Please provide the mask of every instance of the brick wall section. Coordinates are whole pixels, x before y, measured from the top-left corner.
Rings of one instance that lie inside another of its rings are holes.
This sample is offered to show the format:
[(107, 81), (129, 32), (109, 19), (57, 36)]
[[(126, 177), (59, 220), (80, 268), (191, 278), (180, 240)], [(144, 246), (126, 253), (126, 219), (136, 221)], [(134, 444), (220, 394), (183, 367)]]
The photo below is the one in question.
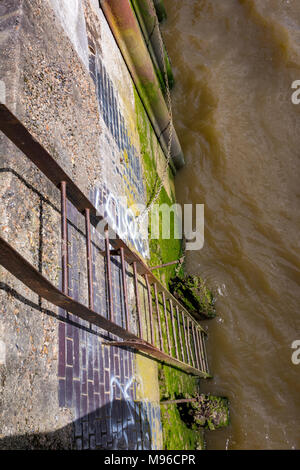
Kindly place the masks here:
[[(112, 338), (110, 334), (60, 309), (60, 321), (58, 326), (59, 344), (58, 372), (59, 382), (59, 403), (60, 407), (73, 409), (74, 413), (74, 441), (77, 449), (137, 449), (150, 449), (155, 446), (155, 436), (152, 436), (152, 430), (155, 426), (154, 422), (160, 418), (159, 411), (150, 402), (136, 401), (136, 388), (134, 358), (134, 353), (128, 350), (104, 345), (105, 339)], [(69, 294), (77, 299), (79, 290), (78, 285), (85, 269), (81, 264), (82, 260), (78, 255), (78, 238), (83, 235), (79, 228), (81, 215), (68, 202), (69, 260)], [(93, 230), (93, 265), (94, 299), (95, 310), (105, 315), (107, 311), (107, 287), (105, 283), (105, 267), (102, 255), (97, 255), (104, 247), (103, 238)], [(114, 257), (115, 261), (112, 265), (115, 319), (118, 324), (124, 324), (124, 306), (121, 300), (122, 296), (121, 274), (118, 259)]]

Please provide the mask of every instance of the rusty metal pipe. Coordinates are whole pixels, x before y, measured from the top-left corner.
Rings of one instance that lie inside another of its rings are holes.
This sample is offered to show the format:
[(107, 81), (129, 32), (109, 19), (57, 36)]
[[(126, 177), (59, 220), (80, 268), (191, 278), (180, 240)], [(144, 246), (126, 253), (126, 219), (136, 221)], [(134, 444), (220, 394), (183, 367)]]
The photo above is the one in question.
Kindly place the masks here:
[(182, 342), (181, 325), (179, 314), (179, 310), (177, 304), (176, 306), (176, 310), (177, 322), (179, 335), (179, 339), (181, 352), (181, 358), (183, 362), (184, 360), (183, 344)]
[[(148, 115), (150, 121), (165, 155), (168, 153), (168, 145), (170, 118), (168, 109), (150, 56), (147, 49), (138, 21), (131, 5), (130, 0), (100, 0), (100, 5), (129, 70)], [(171, 148), (171, 159), (177, 170), (185, 164), (183, 154), (175, 129), (173, 129)]]
[(195, 366), (195, 362), (192, 348), (191, 343), (190, 325), (190, 320), (191, 319), (187, 318), (187, 332), (188, 342), (188, 346), (193, 367)]
[(200, 350), (200, 354), (202, 367), (205, 372), (206, 369), (206, 365), (204, 357), (203, 339), (200, 331), (197, 328), (197, 333), (199, 341)]
[(167, 51), (163, 42), (159, 26), (159, 21), (156, 9), (153, 4), (153, 0), (131, 0), (135, 12), (144, 37), (145, 42), (155, 67), (158, 72), (158, 78), (161, 84), (162, 89), (165, 93), (166, 82), (165, 73), (167, 73), (167, 78), (170, 88), (172, 88), (174, 84), (174, 78), (169, 57)]
[(195, 330), (195, 332), (197, 348), (199, 360), (200, 365), (199, 368), (200, 369), (204, 371), (205, 371), (205, 365), (203, 361), (202, 356), (200, 345), (200, 342), (198, 332), (199, 331), (196, 327)]
[(172, 328), (174, 340), (175, 348), (175, 354), (177, 359), (179, 359), (178, 353), (177, 338), (176, 330), (175, 326), (174, 317), (173, 309), (173, 305), (171, 300), (169, 300), (171, 316)]
[(153, 316), (152, 297), (151, 291), (151, 287), (149, 281), (148, 276), (146, 273), (145, 278), (147, 288), (148, 298), (149, 311), (150, 325), (151, 340), (151, 344), (155, 345), (154, 344), (154, 335)]
[(188, 345), (187, 334), (185, 320), (184, 314), (182, 311), (182, 318), (184, 334), (185, 344), (185, 350), (188, 364), (189, 362), (190, 364), (190, 359)]
[(165, 320), (167, 336), (168, 348), (169, 354), (171, 357), (171, 347), (170, 338), (169, 327), (167, 315), (166, 301), (165, 294), (166, 293), (162, 292), (163, 303), (163, 307)]
[(162, 268), (176, 264), (177, 264), (181, 261), (179, 260), (175, 260), (173, 261), (159, 265), (158, 265), (151, 267), (150, 266), (151, 271), (153, 270)]
[(209, 373), (209, 368), (208, 364), (207, 353), (206, 349), (205, 338), (202, 332), (200, 332), (201, 337), (203, 341), (204, 358), (205, 363), (206, 367), (205, 372)]
[(199, 359), (199, 354), (197, 342), (196, 340), (195, 329), (194, 323), (192, 323), (192, 328), (193, 342), (194, 346), (195, 356), (197, 367), (199, 369), (201, 369), (201, 365)]
[(141, 319), (140, 302), (138, 288), (138, 282), (137, 263), (135, 262), (133, 262), (133, 268), (134, 284), (136, 301), (137, 315), (138, 320), (139, 332), (140, 338), (143, 338), (142, 324)]
[(155, 301), (157, 315), (159, 334), (160, 348), (163, 352), (164, 350), (164, 348), (162, 335), (161, 324), (160, 313), (158, 297), (157, 285), (158, 284), (154, 283), (154, 287)]
[(122, 246), (120, 249), (121, 264), (122, 278), (123, 295), (126, 324), (126, 329), (129, 330), (130, 328), (129, 312), (128, 303), (127, 283), (126, 276), (126, 269), (125, 260), (124, 249)]

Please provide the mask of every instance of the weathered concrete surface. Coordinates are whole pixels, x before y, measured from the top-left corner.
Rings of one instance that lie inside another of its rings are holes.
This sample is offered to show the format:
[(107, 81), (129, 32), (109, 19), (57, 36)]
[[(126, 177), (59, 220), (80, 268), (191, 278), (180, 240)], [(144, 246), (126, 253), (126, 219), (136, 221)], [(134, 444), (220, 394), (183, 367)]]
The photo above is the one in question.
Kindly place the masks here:
[(64, 30), (68, 35), (77, 53), (87, 69), (89, 66), (89, 57), (87, 35), (85, 17), (81, 0), (70, 0), (66, 1), (62, 0), (50, 0), (51, 5), (55, 13), (59, 19), (62, 25)]
[[(94, 201), (107, 196), (107, 190), (119, 195), (130, 196), (132, 201), (145, 201), (140, 136), (137, 128), (136, 99), (129, 74), (100, 10), (94, 2), (84, 1), (85, 25), (89, 47), (89, 69), (81, 52), (87, 49), (74, 41), (74, 28), (64, 28), (64, 22), (50, 0), (3, 0), (0, 5), (0, 42), (1, 46), (0, 79), (5, 83), (7, 104), (75, 181), (84, 193)], [(151, 419), (159, 420), (159, 412), (152, 413), (152, 402), (136, 395), (135, 359), (133, 353), (101, 345), (103, 332), (57, 309), (34, 294), (0, 267), (0, 298), (1, 306), (0, 341), (2, 353), (0, 359), (0, 448), (134, 448), (154, 448), (160, 445), (159, 436), (153, 440)], [(1, 235), (29, 261), (55, 284), (59, 286), (61, 275), (60, 248), (60, 192), (1, 134), (0, 153)], [(69, 294), (87, 305), (87, 280), (85, 250), (85, 230), (83, 217), (68, 203), (69, 256)], [(108, 311), (103, 259), (99, 252), (103, 247), (103, 240), (93, 232), (94, 309), (104, 314)], [(114, 301), (119, 322), (124, 314), (120, 293), (120, 268), (116, 259), (113, 266)], [(164, 158), (160, 149), (157, 159)], [(145, 123), (150, 135), (149, 121)], [(158, 380), (153, 371), (152, 380)]]

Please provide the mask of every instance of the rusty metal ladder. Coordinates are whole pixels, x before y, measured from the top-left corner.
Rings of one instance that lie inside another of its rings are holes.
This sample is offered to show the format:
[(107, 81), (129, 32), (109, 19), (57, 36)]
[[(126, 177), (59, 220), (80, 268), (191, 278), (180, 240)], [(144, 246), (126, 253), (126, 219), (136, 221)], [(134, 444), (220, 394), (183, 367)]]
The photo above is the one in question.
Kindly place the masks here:
[[(0, 237), (0, 263), (11, 273), (41, 297), (89, 322), (98, 326), (122, 339), (122, 341), (111, 341), (106, 344), (124, 347), (130, 347), (146, 353), (160, 361), (183, 370), (188, 373), (205, 378), (210, 378), (205, 343), (206, 332), (180, 303), (153, 274), (151, 270), (138, 255), (134, 252), (118, 237), (109, 238), (109, 225), (106, 225), (103, 233), (105, 246), (103, 254), (105, 258), (108, 301), (108, 318), (94, 311), (93, 298), (93, 282), (91, 236), (91, 224), (98, 230), (98, 223), (103, 217), (89, 200), (46, 150), (4, 104), (0, 104), (0, 129), (43, 173), (61, 191), (62, 277), (62, 291), (56, 287), (38, 271), (6, 241)], [(67, 219), (67, 199), (69, 199), (79, 212), (85, 215), (88, 289), (88, 307), (68, 296), (68, 242)], [(125, 315), (125, 328), (116, 323), (114, 316), (113, 291), (111, 268), (111, 255), (120, 257), (122, 284), (122, 293)], [(132, 331), (130, 324), (130, 316), (127, 287), (126, 263), (131, 266), (133, 278), (137, 319), (137, 333)], [(147, 299), (150, 330), (150, 342), (144, 337), (141, 307), (140, 303), (139, 284), (141, 276), (144, 280), (147, 292)]]

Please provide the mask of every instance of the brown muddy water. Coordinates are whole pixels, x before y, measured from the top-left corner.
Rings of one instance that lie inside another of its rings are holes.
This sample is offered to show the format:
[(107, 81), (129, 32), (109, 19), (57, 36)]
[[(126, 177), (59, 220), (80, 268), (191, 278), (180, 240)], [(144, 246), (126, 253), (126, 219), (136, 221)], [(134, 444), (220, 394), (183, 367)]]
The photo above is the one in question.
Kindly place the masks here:
[(218, 318), (207, 322), (209, 334), (208, 352), (214, 379), (203, 383), (203, 390), (229, 396), (231, 404), (231, 426), (226, 429), (207, 433), (208, 449), (283, 449), (300, 448), (300, 391), (299, 380), (300, 366), (291, 363), (292, 341), (299, 339), (300, 261), (299, 237), (300, 223), (299, 197), (300, 175), (300, 106), (291, 103), (292, 81), (300, 79), (300, 0), (164, 0), (169, 18), (162, 28), (177, 82), (172, 94), (175, 125), (186, 157), (186, 165), (177, 175), (177, 198), (180, 203), (205, 203), (205, 244), (203, 250), (188, 252), (187, 269), (193, 273), (201, 273), (217, 294)]

